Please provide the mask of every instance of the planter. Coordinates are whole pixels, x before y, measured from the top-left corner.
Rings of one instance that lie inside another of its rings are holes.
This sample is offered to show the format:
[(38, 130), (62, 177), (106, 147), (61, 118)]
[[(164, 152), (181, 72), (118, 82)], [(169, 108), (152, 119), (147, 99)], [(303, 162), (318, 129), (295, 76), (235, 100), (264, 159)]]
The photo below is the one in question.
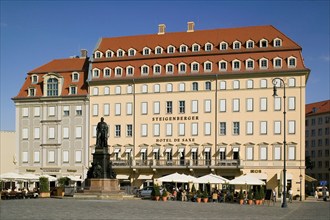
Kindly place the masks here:
[(196, 200), (199, 204), (201, 202), (201, 198), (196, 198)]
[(56, 189), (56, 196), (60, 196), (63, 197), (64, 195), (64, 188), (60, 187)]
[(162, 201), (166, 202), (167, 201), (167, 197), (162, 197)]
[(160, 196), (155, 196), (155, 200), (158, 201), (160, 200)]
[(253, 204), (253, 200), (248, 200), (248, 204), (251, 205)]
[(40, 198), (50, 198), (50, 192), (40, 192), (39, 195)]
[(203, 202), (206, 203), (208, 202), (208, 198), (203, 198)]
[(244, 201), (244, 199), (240, 199), (239, 202), (240, 205), (243, 205)]

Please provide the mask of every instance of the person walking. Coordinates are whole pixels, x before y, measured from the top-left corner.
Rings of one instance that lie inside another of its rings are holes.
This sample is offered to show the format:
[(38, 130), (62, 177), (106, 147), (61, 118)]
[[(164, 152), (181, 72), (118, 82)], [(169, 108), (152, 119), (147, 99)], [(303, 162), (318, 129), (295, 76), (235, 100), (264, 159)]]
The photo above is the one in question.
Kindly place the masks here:
[(291, 187), (288, 192), (289, 194), (289, 202), (292, 203), (292, 199), (293, 195), (291, 194), (293, 194), (292, 189)]
[(318, 194), (317, 190), (315, 190), (314, 195), (315, 199), (318, 200)]
[(272, 192), (273, 198), (273, 202), (276, 203), (276, 192), (274, 188)]

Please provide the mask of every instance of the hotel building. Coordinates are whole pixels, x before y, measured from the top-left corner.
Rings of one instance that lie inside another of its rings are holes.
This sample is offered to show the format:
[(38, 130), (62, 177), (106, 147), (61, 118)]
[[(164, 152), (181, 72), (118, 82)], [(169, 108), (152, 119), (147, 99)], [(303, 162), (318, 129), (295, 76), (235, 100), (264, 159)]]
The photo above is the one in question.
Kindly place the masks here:
[(330, 169), (330, 141), (329, 143), (330, 135), (330, 100), (312, 103), (306, 105), (306, 118), (305, 122), (306, 130), (306, 140), (305, 144), (306, 150), (306, 157), (309, 157), (313, 167), (313, 169), (307, 169), (306, 173), (311, 176), (318, 180), (315, 187), (319, 185), (321, 181), (327, 181), (326, 185), (329, 189), (330, 177), (329, 178)]
[(85, 177), (87, 171), (88, 157), (88, 128), (89, 112), (88, 89), (86, 81), (88, 72), (88, 64), (87, 51), (82, 50), (82, 56), (65, 59), (57, 59), (28, 72), (24, 83), (17, 96), (13, 98), (16, 109), (16, 146), (18, 169), (18, 173), (23, 173), (46, 174), (58, 177), (67, 176), (73, 176), (78, 179)]
[[(102, 116), (109, 125), (109, 149), (114, 167), (123, 184), (128, 184), (139, 187), (164, 175), (176, 172), (189, 174), (197, 177), (211, 172), (230, 179), (245, 173), (251, 173), (267, 183), (267, 187), (281, 192), (282, 182), (283, 159), (286, 154), (288, 188), (292, 188), (294, 195), (305, 191), (299, 177), (305, 178), (305, 88), (310, 70), (303, 64), (302, 47), (272, 26), (262, 26), (207, 30), (195, 30), (193, 22), (188, 22), (187, 32), (167, 33), (165, 25), (159, 25), (158, 34), (105, 38), (100, 39), (93, 53), (88, 79), (90, 100), (89, 149), (93, 153), (96, 141), (96, 126)], [(276, 79), (278, 97), (273, 97), (273, 80), (277, 77), (285, 81), (286, 99), (283, 99), (284, 85)], [(286, 151), (284, 155), (283, 142), (284, 131), (286, 135)], [(283, 121), (283, 111), (286, 111), (286, 122)], [(90, 154), (89, 163), (93, 160)]]

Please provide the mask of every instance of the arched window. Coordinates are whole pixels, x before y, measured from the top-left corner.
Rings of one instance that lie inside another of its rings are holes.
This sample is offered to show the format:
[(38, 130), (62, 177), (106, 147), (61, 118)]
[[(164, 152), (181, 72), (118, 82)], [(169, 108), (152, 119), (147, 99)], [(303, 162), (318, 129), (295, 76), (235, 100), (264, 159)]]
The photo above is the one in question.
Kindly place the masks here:
[(47, 96), (58, 96), (58, 80), (55, 78), (51, 78), (47, 80)]

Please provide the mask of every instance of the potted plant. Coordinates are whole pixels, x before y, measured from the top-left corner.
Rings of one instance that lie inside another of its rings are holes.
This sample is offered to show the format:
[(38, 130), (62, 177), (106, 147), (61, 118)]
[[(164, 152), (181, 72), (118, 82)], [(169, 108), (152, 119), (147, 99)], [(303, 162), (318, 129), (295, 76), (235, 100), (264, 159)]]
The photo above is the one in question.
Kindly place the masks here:
[(62, 196), (63, 198), (65, 190), (65, 186), (68, 186), (69, 184), (70, 179), (67, 177), (62, 177), (58, 179), (58, 187), (56, 189), (56, 196)]
[(258, 189), (256, 189), (256, 191), (254, 195), (256, 205), (259, 205), (260, 203), (260, 198), (261, 200), (260, 194)]
[(203, 201), (205, 203), (209, 202), (208, 201), (208, 194), (207, 190), (205, 190), (202, 195)]
[(158, 185), (157, 184), (155, 185), (154, 186), (151, 194), (153, 198), (157, 201), (159, 201), (160, 197), (160, 190)]
[(39, 178), (40, 186), (40, 195), (38, 195), (42, 198), (48, 198), (50, 197), (49, 182), (47, 177), (41, 177)]
[(196, 196), (196, 200), (199, 204), (201, 202), (202, 194), (198, 189)]
[(240, 188), (239, 195), (239, 203), (241, 206), (244, 202), (244, 198), (242, 188)]
[(251, 205), (253, 204), (253, 193), (251, 189), (250, 189), (248, 193), (248, 199), (247, 197), (248, 201), (248, 204)]
[(162, 199), (163, 201), (167, 201), (167, 195), (168, 197), (166, 189), (164, 187), (162, 194)]

